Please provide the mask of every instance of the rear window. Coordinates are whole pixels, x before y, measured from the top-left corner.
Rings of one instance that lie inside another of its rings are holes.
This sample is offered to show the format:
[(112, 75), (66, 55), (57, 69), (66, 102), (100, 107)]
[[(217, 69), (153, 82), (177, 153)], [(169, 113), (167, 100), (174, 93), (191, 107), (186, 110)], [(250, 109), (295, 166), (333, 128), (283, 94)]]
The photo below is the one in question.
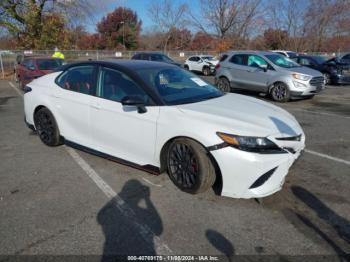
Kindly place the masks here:
[(41, 60), (37, 60), (37, 65), (39, 70), (53, 70), (59, 67), (63, 64), (63, 60), (61, 59), (39, 59)]
[(220, 61), (221, 62), (225, 61), (228, 56), (229, 55), (225, 54), (221, 56)]

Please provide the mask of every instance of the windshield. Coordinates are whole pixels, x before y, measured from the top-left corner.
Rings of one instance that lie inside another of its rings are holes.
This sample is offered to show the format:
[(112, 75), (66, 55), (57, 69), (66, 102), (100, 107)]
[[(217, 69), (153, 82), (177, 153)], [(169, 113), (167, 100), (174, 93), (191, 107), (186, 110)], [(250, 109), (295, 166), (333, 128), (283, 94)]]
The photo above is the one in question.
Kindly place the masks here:
[(173, 63), (174, 61), (170, 59), (170, 58), (165, 55), (157, 54), (153, 54), (152, 56), (152, 60), (154, 61), (158, 61), (170, 63)]
[(53, 70), (57, 68), (62, 65), (63, 65), (64, 60), (60, 59), (39, 59), (41, 60), (37, 60), (38, 69), (41, 70)]
[(138, 75), (159, 94), (167, 105), (176, 105), (180, 104), (193, 103), (222, 96), (224, 94), (212, 85), (204, 81), (197, 76), (189, 72), (179, 68), (149, 68), (145, 69), (141, 69), (137, 70)]
[(313, 56), (313, 58), (318, 64), (322, 64), (326, 62), (328, 60), (324, 57), (320, 56)]
[(267, 58), (274, 64), (281, 67), (286, 68), (300, 67), (301, 66), (292, 60), (288, 58), (281, 55), (276, 54), (272, 54), (270, 55), (265, 55), (266, 59)]
[(201, 58), (204, 60), (213, 61), (215, 60), (214, 57), (210, 56), (205, 56)]

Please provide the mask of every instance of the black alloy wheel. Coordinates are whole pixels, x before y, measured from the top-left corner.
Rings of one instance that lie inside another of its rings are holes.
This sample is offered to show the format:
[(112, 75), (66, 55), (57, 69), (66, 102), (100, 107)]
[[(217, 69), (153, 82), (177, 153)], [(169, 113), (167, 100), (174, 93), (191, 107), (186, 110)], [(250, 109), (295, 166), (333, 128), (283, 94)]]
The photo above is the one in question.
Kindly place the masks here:
[(42, 108), (35, 113), (34, 118), (35, 127), (38, 135), (43, 143), (49, 146), (56, 146), (62, 143), (61, 138), (59, 134), (57, 124), (51, 112), (46, 108)]
[(284, 83), (278, 82), (280, 83), (275, 83), (271, 91), (271, 94), (274, 101), (281, 102), (285, 102), (289, 101), (290, 97), (290, 93), (288, 88)]
[(175, 140), (170, 146), (167, 153), (167, 165), (169, 177), (177, 187), (183, 191), (194, 194), (205, 191), (213, 185), (215, 181), (215, 169), (205, 149), (197, 142), (183, 138)]

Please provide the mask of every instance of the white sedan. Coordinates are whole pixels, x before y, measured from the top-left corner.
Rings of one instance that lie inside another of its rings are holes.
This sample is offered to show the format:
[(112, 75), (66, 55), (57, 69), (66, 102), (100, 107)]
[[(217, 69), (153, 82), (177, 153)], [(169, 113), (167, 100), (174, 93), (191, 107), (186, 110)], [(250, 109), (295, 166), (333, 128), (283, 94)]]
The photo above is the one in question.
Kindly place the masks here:
[(221, 195), (238, 198), (255, 198), (267, 196), (281, 189), (289, 169), (304, 148), (305, 138), (303, 131), (294, 117), (280, 108), (260, 100), (237, 94), (226, 94), (189, 72), (176, 66), (162, 63), (146, 61), (120, 60), (116, 61), (91, 61), (67, 65), (55, 72), (34, 80), (25, 87), (24, 103), (25, 119), (28, 126), (37, 132), (42, 142), (49, 146), (56, 146), (64, 143), (100, 156), (154, 173), (168, 172), (169, 177), (178, 188), (189, 193), (198, 193), (210, 189), (216, 180), (221, 187)]

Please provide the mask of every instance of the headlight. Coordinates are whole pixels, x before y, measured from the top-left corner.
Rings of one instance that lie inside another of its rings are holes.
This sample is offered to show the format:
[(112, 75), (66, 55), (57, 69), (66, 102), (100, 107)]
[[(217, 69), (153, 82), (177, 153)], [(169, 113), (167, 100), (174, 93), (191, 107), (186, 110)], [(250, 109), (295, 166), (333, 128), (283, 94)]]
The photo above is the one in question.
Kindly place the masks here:
[(300, 74), (292, 74), (292, 76), (296, 79), (304, 81), (307, 81), (311, 79), (311, 76), (304, 75)]
[(260, 153), (287, 153), (286, 151), (279, 147), (273, 142), (267, 138), (265, 137), (255, 137), (241, 136), (217, 132), (217, 135), (227, 144), (231, 146), (244, 151)]

